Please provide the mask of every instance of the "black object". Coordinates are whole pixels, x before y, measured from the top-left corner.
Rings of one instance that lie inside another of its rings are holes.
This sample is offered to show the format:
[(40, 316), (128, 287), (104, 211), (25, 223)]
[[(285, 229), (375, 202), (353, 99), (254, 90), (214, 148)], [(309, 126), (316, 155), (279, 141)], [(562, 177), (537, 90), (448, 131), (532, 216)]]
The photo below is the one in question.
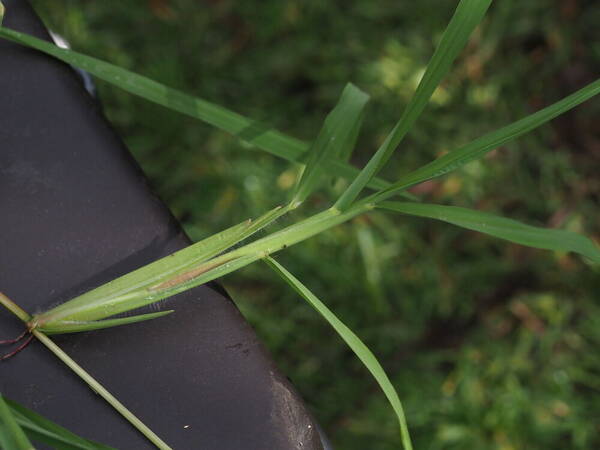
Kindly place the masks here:
[[(0, 289), (30, 313), (42, 310), (188, 245), (189, 241), (165, 206), (152, 194), (142, 173), (85, 89), (76, 73), (69, 66), (32, 50), (0, 40)], [(101, 331), (55, 337), (55, 341), (174, 449), (322, 449), (316, 425), (297, 393), (276, 367), (225, 291), (215, 285), (198, 287), (146, 310), (175, 309), (175, 313), (162, 319)], [(0, 392), (81, 435), (121, 449), (143, 449), (154, 447), (37, 341), (11, 359), (0, 363)], [(50, 40), (46, 31), (25, 0), (6, 0), (5, 26)], [(23, 324), (3, 309), (0, 313), (0, 339), (14, 337), (23, 330)]]

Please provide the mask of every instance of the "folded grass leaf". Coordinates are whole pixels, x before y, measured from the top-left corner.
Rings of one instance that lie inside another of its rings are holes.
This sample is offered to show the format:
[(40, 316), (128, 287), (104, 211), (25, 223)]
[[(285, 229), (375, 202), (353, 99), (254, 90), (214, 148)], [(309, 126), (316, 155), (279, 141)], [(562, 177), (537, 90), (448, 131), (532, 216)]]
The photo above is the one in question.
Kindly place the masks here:
[[(223, 276), (276, 252), (309, 238), (323, 231), (346, 221), (357, 215), (372, 210), (372, 205), (356, 205), (344, 213), (331, 209), (322, 212), (248, 244), (208, 260), (202, 259), (207, 255), (200, 250), (189, 247), (139, 269), (45, 312), (31, 317), (25, 311), (19, 316), (18, 306), (0, 296), (0, 303), (17, 314), (30, 328), (44, 333), (57, 334), (71, 331), (74, 322), (90, 322), (103, 319), (148, 305)], [(285, 212), (288, 208), (277, 208), (256, 221), (263, 226)], [(217, 234), (203, 242), (214, 251), (213, 245), (208, 240), (218, 238)], [(222, 233), (228, 235), (238, 229), (239, 225)], [(186, 257), (193, 259), (193, 264), (188, 264)]]
[(524, 224), (514, 220), (479, 211), (459, 207), (430, 204), (387, 201), (380, 204), (380, 208), (415, 216), (425, 217), (444, 221), (465, 228), (483, 233), (523, 245), (543, 249), (558, 251), (579, 253), (596, 263), (600, 263), (600, 250), (589, 238), (572, 232), (561, 230), (540, 228)]
[(277, 207), (255, 220), (248, 220), (181, 250), (105, 284), (43, 313), (35, 315), (32, 320), (41, 331), (57, 334), (63, 325), (67, 330), (73, 325), (68, 322), (89, 322), (99, 320), (146, 305), (165, 297), (151, 287), (160, 285), (187, 274), (206, 269), (206, 261), (239, 242), (249, 237), (287, 212), (287, 208)]
[(226, 275), (247, 265), (259, 259), (261, 255), (248, 255), (250, 256), (228, 259), (216, 258), (214, 262), (212, 261), (194, 268), (189, 271), (152, 286), (145, 286), (134, 291), (108, 299), (100, 297), (86, 298), (85, 303), (78, 297), (65, 303), (54, 309), (42, 314), (34, 316), (29, 325), (44, 333), (57, 334), (73, 332), (70, 327), (73, 322), (99, 320), (146, 306)]
[(296, 187), (291, 204), (293, 208), (300, 204), (317, 188), (320, 183), (328, 161), (343, 154), (346, 156), (353, 147), (360, 128), (364, 107), (370, 97), (352, 84), (348, 82), (337, 104), (327, 117), (317, 137), (310, 148), (305, 168)]
[(2, 395), (0, 393), (0, 448), (7, 450), (34, 450), (33, 446), (16, 420), (12, 412), (9, 408)]
[(392, 406), (396, 414), (400, 427), (402, 444), (405, 450), (411, 450), (412, 446), (404, 413), (400, 400), (396, 391), (381, 365), (373, 354), (354, 332), (347, 327), (341, 320), (303, 284), (280, 264), (272, 258), (268, 257), (263, 260), (289, 285), (311, 305), (335, 330), (348, 345), (368, 369), (381, 387)]
[(31, 439), (47, 444), (58, 450), (115, 450), (111, 447), (97, 443), (80, 437), (34, 412), (6, 398), (5, 400), (16, 421)]
[(600, 93), (600, 78), (572, 94), (545, 108), (495, 131), (489, 133), (429, 163), (402, 177), (387, 188), (369, 197), (369, 201), (377, 202), (387, 199), (401, 191), (422, 182), (441, 176), (483, 156), (488, 152), (523, 135), (528, 132)]
[(413, 125), (424, 109), (434, 91), (451, 67), (452, 63), (466, 44), (470, 35), (482, 19), (492, 0), (461, 0), (454, 14), (443, 35), (439, 45), (434, 53), (420, 82), (414, 94), (399, 120), (384, 142), (336, 203), (335, 207), (342, 211), (351, 205), (364, 188), (386, 163)]

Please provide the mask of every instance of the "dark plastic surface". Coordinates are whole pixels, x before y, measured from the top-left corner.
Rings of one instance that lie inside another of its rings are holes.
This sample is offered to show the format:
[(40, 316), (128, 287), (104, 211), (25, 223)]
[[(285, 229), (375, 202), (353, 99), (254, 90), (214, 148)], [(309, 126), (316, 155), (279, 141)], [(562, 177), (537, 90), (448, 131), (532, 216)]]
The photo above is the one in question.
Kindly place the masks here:
[[(146, 180), (71, 68), (44, 55), (0, 40), (0, 289), (31, 313), (42, 310), (190, 244), (166, 207), (149, 190)], [(233, 303), (221, 291), (204, 285), (149, 309), (176, 309), (175, 313), (163, 319), (109, 330), (55, 337), (56, 342), (175, 449), (321, 449), (315, 424), (291, 384), (281, 375)], [(0, 392), (80, 434), (121, 449), (154, 448), (37, 341), (31, 346), (10, 360), (0, 363)], [(24, 0), (6, 0), (6, 26), (47, 39), (47, 32)], [(0, 339), (14, 337), (24, 326), (3, 309), (0, 313)]]

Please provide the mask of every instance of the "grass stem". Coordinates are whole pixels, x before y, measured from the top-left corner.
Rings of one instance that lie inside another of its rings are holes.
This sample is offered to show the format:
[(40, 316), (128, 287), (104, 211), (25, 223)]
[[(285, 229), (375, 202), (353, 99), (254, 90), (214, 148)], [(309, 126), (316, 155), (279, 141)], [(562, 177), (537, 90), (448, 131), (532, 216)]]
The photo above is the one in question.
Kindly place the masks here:
[(0, 291), (0, 304), (2, 305), (16, 316), (21, 320), (26, 323), (31, 320), (31, 316), (25, 311)]
[(74, 372), (83, 380), (88, 384), (90, 388), (102, 397), (118, 412), (126, 419), (160, 450), (171, 450), (171, 448), (150, 429), (97, 381), (71, 358), (57, 345), (46, 335), (37, 330), (33, 330), (32, 334)]

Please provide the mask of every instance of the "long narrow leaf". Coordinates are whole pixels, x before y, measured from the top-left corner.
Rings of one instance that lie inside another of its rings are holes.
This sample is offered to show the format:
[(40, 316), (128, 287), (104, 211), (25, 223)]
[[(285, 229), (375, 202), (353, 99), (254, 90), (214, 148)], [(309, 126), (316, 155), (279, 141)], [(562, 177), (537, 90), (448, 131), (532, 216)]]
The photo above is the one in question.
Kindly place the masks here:
[[(249, 244), (198, 264), (187, 266), (182, 270), (174, 272), (170, 269), (169, 260), (173, 255), (163, 258), (166, 269), (149, 283), (147, 279), (142, 277), (148, 267), (153, 266), (156, 262), (138, 270), (138, 285), (120, 292), (108, 291), (111, 296), (98, 295), (95, 291), (104, 289), (106, 285), (82, 295), (44, 313), (35, 316), (28, 322), (31, 327), (43, 332), (47, 326), (54, 334), (58, 334), (63, 326), (67, 329), (71, 321), (84, 322), (98, 320), (154, 303), (184, 291), (226, 275), (266, 256), (309, 238), (327, 229), (344, 222), (357, 215), (372, 209), (371, 205), (357, 205), (344, 213), (331, 209), (325, 211)], [(282, 208), (274, 213), (268, 213), (265, 217), (272, 220), (287, 209)]]
[[(126, 91), (160, 105), (200, 120), (250, 143), (260, 149), (291, 162), (301, 162), (309, 148), (307, 143), (284, 134), (266, 124), (239, 114), (203, 99), (189, 95), (143, 76), (101, 60), (67, 49), (63, 49), (45, 41), (4, 27), (0, 27), (0, 37), (38, 50), (62, 61), (85, 70), (98, 78)], [(329, 169), (336, 175), (351, 179), (358, 174), (359, 170), (344, 162), (336, 160), (326, 162)], [(390, 183), (380, 178), (369, 183), (369, 188), (380, 189)], [(403, 192), (402, 196), (410, 197)]]
[(241, 138), (269, 152), (286, 159), (297, 160), (306, 150), (306, 144), (299, 140), (287, 136), (263, 124), (205, 100), (188, 95), (176, 89), (170, 88), (160, 83), (117, 66), (83, 54), (67, 49), (63, 49), (45, 41), (26, 34), (3, 27), (0, 30), (0, 36), (12, 41), (34, 48), (72, 65), (87, 71), (95, 76), (137, 96), (200, 120)]
[(321, 301), (302, 283), (274, 259), (268, 257), (263, 260), (289, 285), (311, 305), (318, 312), (323, 316), (359, 358), (371, 373), (378, 383), (391, 404), (396, 414), (400, 426), (402, 443), (405, 450), (411, 450), (412, 446), (402, 405), (396, 391), (381, 365), (373, 354), (363, 342)]
[(298, 183), (291, 202), (293, 207), (302, 203), (318, 186), (326, 168), (325, 163), (337, 156), (348, 153), (348, 149), (353, 147), (352, 139), (356, 139), (361, 122), (363, 109), (370, 97), (352, 84), (348, 83), (335, 107), (326, 118), (322, 127), (309, 152), (306, 166)]
[(451, 67), (452, 63), (466, 44), (470, 35), (482, 19), (492, 0), (461, 0), (441, 39), (440, 43), (432, 57), (414, 95), (410, 101), (398, 122), (386, 139), (364, 168), (338, 200), (335, 207), (342, 211), (349, 207), (365, 187), (387, 162), (395, 150), (411, 128), (424, 109), (434, 91)]
[[(277, 207), (254, 221), (248, 220), (134, 271), (79, 296), (45, 312), (34, 316), (33, 320), (41, 326), (40, 330), (44, 330), (52, 323), (58, 326), (58, 321), (66, 320), (84, 322), (100, 320), (134, 308), (116, 308), (116, 302), (122, 305), (131, 304), (137, 308), (149, 303), (141, 300), (156, 294), (148, 291), (149, 286), (159, 285), (180, 275), (194, 270), (202, 266), (204, 262), (239, 242), (249, 237), (287, 212), (287, 208)], [(58, 329), (54, 328), (50, 332), (57, 333)]]
[(39, 331), (44, 332), (48, 330), (53, 334), (69, 333), (72, 322), (97, 320), (137, 309), (159, 301), (213, 280), (239, 269), (259, 259), (261, 255), (251, 255), (246, 257), (242, 257), (231, 260), (222, 260), (215, 263), (211, 262), (193, 269), (189, 272), (168, 279), (156, 285), (143, 287), (131, 292), (108, 299), (100, 297), (87, 298), (83, 303), (79, 297), (63, 304), (66, 308), (51, 310), (43, 314), (34, 316), (32, 323)]
[(12, 412), (9, 408), (1, 394), (0, 395), (0, 448), (7, 450), (33, 450), (34, 448), (22, 429), (17, 422)]
[(405, 214), (436, 219), (523, 245), (538, 248), (558, 251), (579, 253), (594, 262), (600, 263), (600, 250), (589, 238), (572, 232), (561, 230), (540, 228), (524, 224), (514, 220), (479, 211), (464, 208), (431, 204), (399, 202), (390, 201), (379, 204), (381, 208)]
[(369, 201), (378, 202), (387, 199), (401, 191), (422, 182), (441, 176), (483, 156), (490, 151), (504, 144), (517, 138), (600, 93), (600, 78), (565, 98), (537, 112), (495, 131), (489, 133), (437, 159), (402, 177), (391, 186), (371, 196)]
[(120, 318), (95, 321), (62, 321), (56, 324), (48, 324), (38, 327), (39, 331), (43, 332), (47, 335), (72, 333), (97, 330), (136, 323), (150, 320), (165, 316), (173, 312), (173, 310), (169, 310), (160, 312), (143, 314)]
[(34, 412), (8, 399), (5, 399), (16, 421), (31, 439), (47, 444), (58, 450), (115, 450), (111, 447), (97, 443), (80, 437)]

